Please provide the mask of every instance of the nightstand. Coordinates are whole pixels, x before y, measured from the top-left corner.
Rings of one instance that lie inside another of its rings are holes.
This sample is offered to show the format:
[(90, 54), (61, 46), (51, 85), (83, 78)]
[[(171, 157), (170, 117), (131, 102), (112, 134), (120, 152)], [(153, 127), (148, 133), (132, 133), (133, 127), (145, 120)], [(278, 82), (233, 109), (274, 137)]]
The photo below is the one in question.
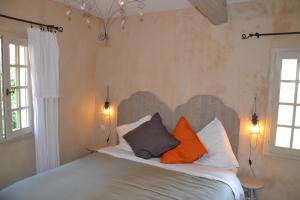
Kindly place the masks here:
[(99, 144), (91, 144), (86, 147), (86, 148), (91, 154), (94, 153), (95, 153), (103, 146)]
[(263, 180), (260, 179), (255, 177), (249, 176), (243, 176), (239, 177), (241, 184), (243, 187), (245, 191), (246, 197), (247, 200), (253, 200), (257, 199), (256, 196), (256, 190), (262, 189), (264, 187), (264, 183)]

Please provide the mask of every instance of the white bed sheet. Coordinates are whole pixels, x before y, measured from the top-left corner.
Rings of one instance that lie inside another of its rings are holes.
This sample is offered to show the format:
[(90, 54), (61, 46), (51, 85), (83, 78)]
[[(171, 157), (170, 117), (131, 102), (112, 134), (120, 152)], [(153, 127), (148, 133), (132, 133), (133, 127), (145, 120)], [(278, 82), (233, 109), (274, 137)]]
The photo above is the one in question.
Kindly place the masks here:
[(159, 158), (155, 158), (147, 160), (140, 158), (135, 156), (133, 152), (124, 150), (117, 147), (106, 147), (97, 151), (103, 153), (116, 157), (126, 159), (133, 161), (147, 164), (159, 167), (166, 169), (180, 172), (188, 174), (195, 176), (202, 177), (213, 180), (217, 180), (225, 183), (230, 186), (235, 196), (235, 200), (244, 200), (245, 198), (243, 189), (238, 178), (234, 172), (230, 170), (228, 170), (199, 165), (197, 164), (166, 164), (160, 163)]

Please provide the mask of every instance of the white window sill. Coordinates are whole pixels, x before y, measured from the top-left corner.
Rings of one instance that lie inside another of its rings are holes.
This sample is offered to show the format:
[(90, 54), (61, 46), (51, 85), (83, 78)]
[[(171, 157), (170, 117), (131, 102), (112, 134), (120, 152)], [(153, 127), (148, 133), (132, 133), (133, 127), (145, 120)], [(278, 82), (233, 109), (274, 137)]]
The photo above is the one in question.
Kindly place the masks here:
[(21, 140), (26, 139), (30, 137), (33, 137), (34, 135), (34, 133), (32, 132), (28, 133), (26, 133), (18, 135), (15, 135), (10, 137), (6, 139), (0, 139), (0, 144), (7, 144), (16, 142)]
[(292, 160), (296, 160), (300, 161), (300, 150), (287, 149), (283, 148), (276, 147), (269, 150), (265, 150), (264, 152), (264, 155), (269, 157), (276, 158)]

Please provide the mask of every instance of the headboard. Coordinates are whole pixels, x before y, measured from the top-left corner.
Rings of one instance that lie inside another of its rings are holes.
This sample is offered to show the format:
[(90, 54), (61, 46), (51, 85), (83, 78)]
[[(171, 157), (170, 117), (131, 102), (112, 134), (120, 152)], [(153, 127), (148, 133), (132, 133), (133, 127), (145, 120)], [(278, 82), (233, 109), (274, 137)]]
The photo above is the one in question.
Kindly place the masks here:
[(196, 132), (203, 128), (216, 117), (221, 121), (228, 135), (234, 154), (237, 156), (239, 140), (239, 135), (240, 121), (236, 112), (231, 108), (223, 104), (223, 102), (217, 97), (209, 95), (200, 95), (192, 97), (187, 103), (180, 105), (173, 111), (164, 103), (159, 100), (153, 93), (149, 92), (140, 91), (133, 94), (127, 99), (123, 100), (118, 107), (117, 126), (133, 122), (149, 114), (153, 115), (154, 113), (159, 112), (162, 118), (164, 124), (170, 132), (175, 127), (178, 120), (183, 114), (191, 126)]

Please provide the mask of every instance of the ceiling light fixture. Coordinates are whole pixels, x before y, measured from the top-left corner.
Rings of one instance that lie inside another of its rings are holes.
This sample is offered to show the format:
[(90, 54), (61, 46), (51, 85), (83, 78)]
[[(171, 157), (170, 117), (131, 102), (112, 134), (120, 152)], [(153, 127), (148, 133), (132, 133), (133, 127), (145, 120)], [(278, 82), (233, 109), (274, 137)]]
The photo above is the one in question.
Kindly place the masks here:
[(108, 32), (108, 28), (112, 23), (114, 17), (120, 16), (120, 22), (122, 30), (124, 30), (126, 25), (127, 17), (127, 11), (128, 9), (136, 11), (140, 18), (140, 22), (143, 22), (144, 10), (146, 0), (111, 0), (110, 5), (107, 12), (102, 12), (104, 8), (100, 9), (98, 1), (103, 1), (101, 0), (64, 0), (64, 3), (67, 5), (66, 10), (66, 14), (69, 20), (71, 20), (71, 16), (72, 12), (70, 5), (76, 6), (77, 5), (83, 13), (83, 17), (89, 28), (90, 28), (91, 20), (88, 13), (92, 14), (101, 19), (103, 29), (98, 38), (101, 42), (108, 43), (110, 39)]

